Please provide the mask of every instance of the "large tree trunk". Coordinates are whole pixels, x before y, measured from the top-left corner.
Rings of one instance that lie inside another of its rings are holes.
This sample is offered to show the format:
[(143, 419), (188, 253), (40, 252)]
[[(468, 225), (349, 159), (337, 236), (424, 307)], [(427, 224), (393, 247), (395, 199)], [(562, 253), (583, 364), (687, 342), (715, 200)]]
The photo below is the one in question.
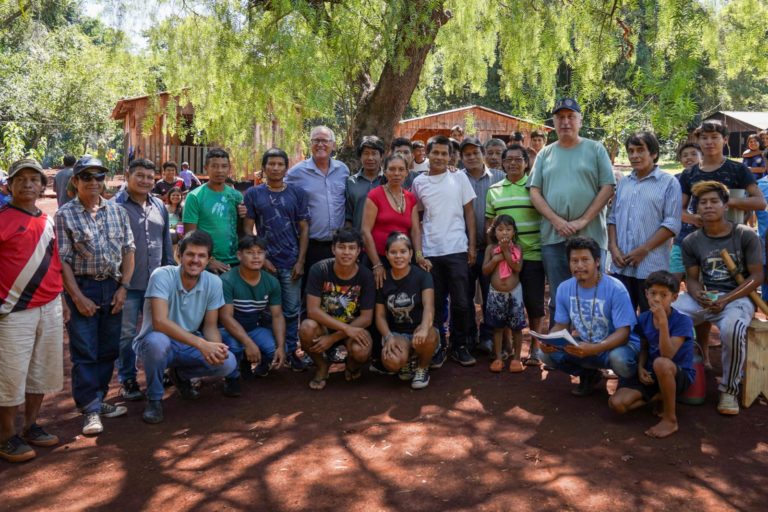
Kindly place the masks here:
[[(398, 37), (393, 56), (387, 60), (377, 83), (373, 85), (369, 76), (365, 75), (359, 78), (359, 83), (362, 84), (360, 100), (347, 131), (347, 135), (338, 157), (351, 165), (352, 170), (356, 164), (355, 147), (363, 135), (379, 135), (388, 145), (393, 138), (394, 130), (401, 118), (419, 81), (423, 66), (439, 30), (451, 17), (450, 11), (444, 10), (444, 2), (440, 1), (432, 10), (429, 16), (420, 16), (415, 20), (404, 20), (399, 24)], [(415, 0), (414, 3), (420, 4), (417, 12), (428, 11), (429, 0)], [(408, 41), (402, 36), (414, 33), (423, 34), (417, 41)], [(395, 63), (405, 58), (408, 65), (400, 72)]]

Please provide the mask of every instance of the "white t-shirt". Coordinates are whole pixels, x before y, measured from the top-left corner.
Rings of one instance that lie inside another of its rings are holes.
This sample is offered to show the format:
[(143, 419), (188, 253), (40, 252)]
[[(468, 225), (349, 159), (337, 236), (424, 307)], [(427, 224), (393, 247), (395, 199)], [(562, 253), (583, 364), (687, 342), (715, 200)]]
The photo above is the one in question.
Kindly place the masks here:
[(420, 163), (418, 163), (414, 162), (412, 170), (417, 173), (421, 173), (425, 172), (429, 170), (429, 159), (426, 159)]
[(468, 248), (463, 206), (471, 202), (476, 196), (465, 173), (461, 172), (446, 172), (440, 175), (432, 176), (423, 173), (415, 178), (412, 187), (412, 191), (417, 197), (420, 210), (424, 210), (422, 241), (424, 257), (445, 255), (466, 252)]

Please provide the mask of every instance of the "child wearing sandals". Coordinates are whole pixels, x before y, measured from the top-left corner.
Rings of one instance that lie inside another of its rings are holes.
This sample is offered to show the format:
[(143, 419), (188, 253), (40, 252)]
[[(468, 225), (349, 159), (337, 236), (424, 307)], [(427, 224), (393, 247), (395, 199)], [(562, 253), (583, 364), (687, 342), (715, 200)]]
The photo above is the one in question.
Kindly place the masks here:
[(503, 365), (501, 350), (504, 331), (507, 327), (511, 329), (513, 342), (513, 353), (509, 368), (510, 372), (517, 373), (523, 371), (524, 367), (521, 361), (522, 337), (522, 329), (526, 326), (522, 291), (519, 275), (522, 268), (522, 250), (515, 243), (517, 236), (517, 229), (515, 221), (510, 215), (501, 214), (494, 219), (488, 231), (491, 242), (486, 249), (482, 270), (484, 275), (491, 275), (491, 282), (486, 304), (485, 321), (493, 329), (494, 359), (490, 366), (490, 371), (498, 373), (502, 371)]
[(676, 397), (687, 389), (695, 379), (696, 371), (693, 365), (693, 321), (672, 307), (679, 291), (679, 280), (668, 271), (655, 271), (646, 278), (646, 295), (650, 309), (639, 316), (634, 333), (640, 337), (642, 346), (638, 359), (638, 377), (625, 382), (609, 400), (610, 407), (620, 414), (655, 401), (661, 401), (662, 410), (660, 422), (644, 432), (647, 436), (658, 438), (668, 437), (678, 430), (676, 414)]

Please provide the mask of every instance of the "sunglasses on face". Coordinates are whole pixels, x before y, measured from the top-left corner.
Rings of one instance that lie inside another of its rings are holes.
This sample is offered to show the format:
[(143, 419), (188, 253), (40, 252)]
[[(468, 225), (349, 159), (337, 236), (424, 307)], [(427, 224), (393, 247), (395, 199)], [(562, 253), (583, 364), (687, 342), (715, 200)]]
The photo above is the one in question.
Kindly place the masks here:
[(90, 182), (94, 180), (101, 182), (105, 181), (106, 177), (106, 173), (85, 173), (78, 176), (79, 179), (85, 182)]

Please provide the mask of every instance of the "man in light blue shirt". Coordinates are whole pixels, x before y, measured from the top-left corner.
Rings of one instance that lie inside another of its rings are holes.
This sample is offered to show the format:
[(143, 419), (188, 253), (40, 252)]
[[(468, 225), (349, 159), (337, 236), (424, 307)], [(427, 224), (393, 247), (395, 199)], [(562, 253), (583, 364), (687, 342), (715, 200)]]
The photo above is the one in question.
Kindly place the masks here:
[(316, 126), (310, 131), (311, 157), (293, 166), (288, 172), (285, 179), (286, 184), (302, 188), (307, 194), (310, 217), (309, 224), (309, 242), (303, 275), (307, 276), (311, 266), (318, 261), (332, 257), (331, 242), (334, 232), (344, 226), (345, 218), (345, 192), (349, 169), (345, 164), (332, 158), (332, 153), (335, 148), (335, 136), (332, 130), (325, 126)]
[(633, 378), (637, 372), (637, 356), (639, 352), (639, 340), (630, 338), (630, 333), (637, 321), (627, 291), (618, 280), (600, 272), (600, 248), (594, 240), (584, 237), (573, 237), (565, 245), (573, 277), (561, 283), (557, 290), (557, 302), (555, 324), (549, 333), (564, 329), (577, 332), (578, 345), (569, 345), (561, 350), (542, 340), (543, 363), (549, 366), (580, 378), (579, 385), (570, 392), (576, 396), (585, 396), (595, 391), (602, 379), (601, 368), (610, 368), (622, 379)]
[(619, 182), (611, 211), (607, 219), (608, 226), (609, 248), (612, 258), (612, 274), (623, 283), (629, 293), (634, 309), (640, 308), (640, 312), (647, 311), (649, 307), (645, 294), (645, 280), (652, 272), (669, 269), (670, 240), (680, 231), (681, 223), (682, 195), (678, 180), (671, 175), (662, 171), (656, 164), (659, 156), (659, 144), (655, 135), (649, 132), (642, 132), (629, 136), (625, 145), (633, 170), (629, 176)]
[(237, 365), (235, 357), (222, 342), (218, 326), (218, 311), (225, 304), (222, 283), (217, 276), (204, 270), (211, 256), (213, 241), (206, 232), (198, 230), (190, 233), (179, 243), (180, 265), (160, 267), (152, 273), (146, 292), (142, 328), (134, 343), (135, 352), (143, 362), (147, 381), (147, 393), (148, 403), (141, 418), (148, 423), (160, 423), (163, 419), (162, 399), (163, 395), (163, 374), (166, 368), (171, 368), (170, 376), (183, 399), (197, 399), (200, 393), (192, 387), (190, 379), (203, 376), (225, 377), (233, 372)]

